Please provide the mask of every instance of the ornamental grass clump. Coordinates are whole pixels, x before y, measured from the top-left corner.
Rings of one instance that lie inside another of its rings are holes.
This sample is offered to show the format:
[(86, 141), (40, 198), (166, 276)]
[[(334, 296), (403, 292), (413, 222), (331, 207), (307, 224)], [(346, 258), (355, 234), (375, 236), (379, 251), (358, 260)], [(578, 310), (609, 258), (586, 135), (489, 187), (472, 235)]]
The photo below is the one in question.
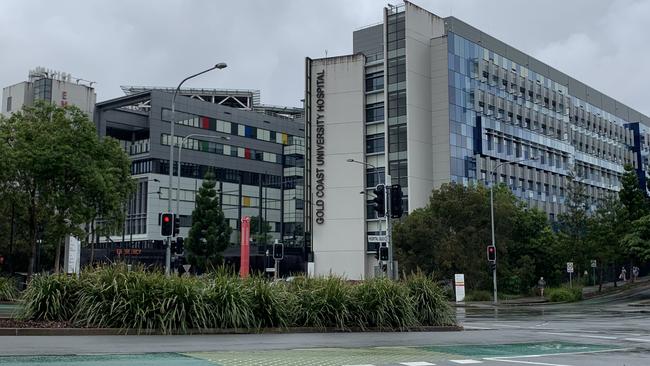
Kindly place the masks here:
[(161, 272), (128, 271), (125, 266), (117, 265), (102, 268), (94, 272), (86, 273), (82, 278), (83, 285), (79, 300), (79, 305), (73, 321), (80, 326), (134, 329), (157, 329), (164, 333), (195, 328), (204, 328), (208, 327), (207, 304), (203, 301), (205, 285), (195, 278), (165, 277)]
[(408, 276), (403, 280), (406, 286), (415, 303), (415, 314), (420, 325), (427, 326), (451, 326), (456, 324), (455, 314), (446, 297), (443, 290), (437, 284), (434, 279), (421, 272), (417, 272)]
[(364, 327), (363, 319), (357, 316), (360, 311), (359, 304), (354, 296), (353, 286), (347, 283), (341, 278), (335, 276), (323, 278), (311, 278), (297, 277), (289, 286), (290, 291), (294, 293), (296, 298), (296, 325), (321, 328), (335, 328), (341, 330), (346, 330), (354, 326)]
[(372, 327), (376, 327), (381, 329), (402, 330), (418, 325), (418, 320), (416, 316), (416, 305), (414, 297), (410, 294), (408, 288), (401, 283), (384, 278), (376, 278), (364, 281), (359, 284), (354, 286), (354, 296), (360, 307), (360, 312), (355, 316), (360, 319), (364, 319), (365, 326)]
[(251, 301), (250, 293), (247, 289), (243, 281), (236, 277), (229, 275), (216, 275), (209, 279), (205, 291), (204, 300), (207, 305), (208, 315), (208, 323), (210, 328), (225, 328), (246, 329), (254, 327), (256, 322), (255, 317), (251, 308)]
[(75, 277), (69, 277), (65, 275), (39, 275), (33, 277), (22, 297), (24, 303), (18, 315), (19, 319), (32, 320), (55, 321), (70, 321), (73, 317), (76, 311), (82, 284), (81, 280)]
[(289, 291), (287, 286), (274, 284), (270, 282), (262, 277), (254, 276), (244, 282), (246, 288), (249, 292), (251, 303), (251, 310), (254, 315), (255, 328), (286, 328), (294, 325), (296, 317), (297, 301), (295, 294)]
[(15, 278), (0, 276), (0, 301), (14, 301), (18, 299), (19, 293), (17, 289)]

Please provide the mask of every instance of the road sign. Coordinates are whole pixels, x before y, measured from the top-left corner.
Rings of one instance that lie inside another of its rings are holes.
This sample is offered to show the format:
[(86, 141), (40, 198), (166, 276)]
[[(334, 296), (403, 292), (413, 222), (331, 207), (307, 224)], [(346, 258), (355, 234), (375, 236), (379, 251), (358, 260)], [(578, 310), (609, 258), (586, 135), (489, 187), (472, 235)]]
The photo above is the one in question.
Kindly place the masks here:
[(591, 260), (591, 266), (592, 268), (596, 268), (597, 266), (597, 261), (595, 260)]
[(191, 267), (191, 265), (189, 264), (185, 264), (183, 265), (183, 269), (184, 269), (186, 273), (188, 273)]
[(574, 273), (574, 266), (573, 262), (567, 262), (567, 273)]
[(378, 243), (387, 242), (387, 238), (386, 235), (369, 235), (367, 236), (368, 242), (376, 242)]

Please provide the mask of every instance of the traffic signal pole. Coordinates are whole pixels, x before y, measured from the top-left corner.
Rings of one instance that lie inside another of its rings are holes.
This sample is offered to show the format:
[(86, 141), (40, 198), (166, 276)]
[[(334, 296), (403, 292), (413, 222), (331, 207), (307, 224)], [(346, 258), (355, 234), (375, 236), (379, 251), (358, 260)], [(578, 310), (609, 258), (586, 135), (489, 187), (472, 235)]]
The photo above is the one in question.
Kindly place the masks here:
[(387, 268), (388, 276), (392, 281), (394, 278), (393, 255), (392, 236), (392, 228), (390, 208), (390, 194), (391, 176), (387, 174), (385, 177), (385, 187), (384, 191), (385, 195), (385, 213), (386, 223), (386, 239), (388, 247), (388, 260), (389, 262)]

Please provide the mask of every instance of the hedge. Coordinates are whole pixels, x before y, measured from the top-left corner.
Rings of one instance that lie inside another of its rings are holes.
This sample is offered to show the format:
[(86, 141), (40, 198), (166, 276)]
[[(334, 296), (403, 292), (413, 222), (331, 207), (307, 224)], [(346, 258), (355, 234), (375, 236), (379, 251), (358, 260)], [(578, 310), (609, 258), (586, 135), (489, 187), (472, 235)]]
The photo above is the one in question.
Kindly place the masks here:
[(22, 298), (24, 305), (18, 317), (25, 320), (67, 321), (78, 327), (100, 327), (145, 330), (154, 328), (164, 333), (183, 332), (189, 329), (245, 329), (252, 330), (269, 327), (300, 327), (333, 328), (339, 330), (374, 327), (393, 330), (402, 330), (416, 326), (448, 326), (456, 324), (454, 314), (442, 291), (432, 279), (421, 274), (414, 274), (396, 282), (381, 278), (352, 283), (338, 277), (310, 278), (298, 277), (290, 283), (274, 283), (258, 277), (243, 279), (224, 272), (203, 277), (166, 277), (160, 272), (128, 271), (125, 266), (114, 265), (83, 272), (78, 278), (61, 275), (39, 276), (30, 283)]

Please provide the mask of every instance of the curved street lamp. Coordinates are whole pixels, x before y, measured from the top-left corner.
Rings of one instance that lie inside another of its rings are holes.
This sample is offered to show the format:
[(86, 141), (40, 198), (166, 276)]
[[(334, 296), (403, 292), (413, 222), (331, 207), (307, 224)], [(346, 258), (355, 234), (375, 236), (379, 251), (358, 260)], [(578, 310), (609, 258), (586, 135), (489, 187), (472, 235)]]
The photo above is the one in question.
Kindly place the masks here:
[[(171, 114), (170, 123), (171, 127), (170, 134), (170, 148), (169, 171), (169, 185), (168, 208), (168, 212), (171, 212), (172, 199), (171, 197), (173, 174), (174, 126), (175, 128), (175, 99), (181, 87), (186, 81), (215, 69), (223, 69), (227, 67), (226, 63), (221, 62), (216, 64), (212, 67), (195, 74), (188, 76), (179, 83), (173, 94), (171, 104)], [(167, 237), (167, 242), (165, 266), (165, 272), (168, 277), (171, 272), (171, 237)]]

